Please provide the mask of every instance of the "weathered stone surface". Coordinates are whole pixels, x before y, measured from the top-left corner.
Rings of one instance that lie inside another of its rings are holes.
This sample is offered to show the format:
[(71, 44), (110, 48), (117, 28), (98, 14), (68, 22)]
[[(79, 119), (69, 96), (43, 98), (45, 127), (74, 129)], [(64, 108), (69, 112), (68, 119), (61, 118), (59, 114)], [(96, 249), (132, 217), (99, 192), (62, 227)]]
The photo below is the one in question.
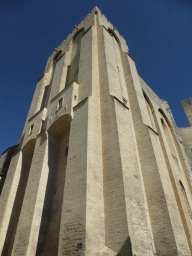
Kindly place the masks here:
[[(191, 171), (192, 161), (192, 127), (177, 129), (168, 104), (159, 98), (138, 74), (133, 60), (128, 54), (128, 46), (123, 38), (96, 6), (92, 11), (71, 33), (49, 58), (43, 75), (38, 82), (17, 151), (3, 154), (0, 163), (0, 184), (2, 191), (0, 198), (0, 255), (5, 256), (77, 256), (82, 255), (86, 256), (167, 255), (188, 256), (192, 254), (192, 189), (191, 185), (192, 179)], [(182, 104), (191, 124), (191, 104), (184, 101)]]

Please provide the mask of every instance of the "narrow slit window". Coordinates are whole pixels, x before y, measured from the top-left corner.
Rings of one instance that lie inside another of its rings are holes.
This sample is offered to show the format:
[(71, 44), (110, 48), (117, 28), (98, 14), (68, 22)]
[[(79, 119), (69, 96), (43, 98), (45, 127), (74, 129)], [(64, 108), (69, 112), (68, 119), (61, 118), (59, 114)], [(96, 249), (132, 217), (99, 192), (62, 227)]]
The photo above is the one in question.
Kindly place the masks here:
[(33, 131), (34, 127), (34, 123), (33, 126), (32, 124), (29, 131), (29, 135), (31, 135)]
[(65, 152), (65, 156), (68, 156), (68, 147), (66, 147)]
[(123, 97), (123, 102), (126, 104), (128, 102), (126, 98)]
[(63, 102), (63, 98), (62, 98), (58, 101), (57, 106), (57, 111), (62, 108)]

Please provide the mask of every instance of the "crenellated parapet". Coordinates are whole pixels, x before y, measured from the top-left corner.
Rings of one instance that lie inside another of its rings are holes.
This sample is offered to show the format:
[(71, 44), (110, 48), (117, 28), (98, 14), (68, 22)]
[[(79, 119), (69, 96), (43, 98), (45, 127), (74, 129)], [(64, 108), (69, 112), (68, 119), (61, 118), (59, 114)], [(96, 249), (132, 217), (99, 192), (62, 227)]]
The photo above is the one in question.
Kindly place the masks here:
[(95, 21), (94, 16), (96, 13), (98, 17), (98, 25), (101, 26), (105, 27), (108, 30), (113, 31), (114, 36), (119, 42), (121, 46), (123, 52), (129, 52), (129, 49), (125, 39), (121, 36), (116, 28), (116, 27), (113, 26), (111, 22), (108, 21), (105, 15), (101, 13), (100, 9), (96, 6), (95, 6), (90, 13), (86, 16), (84, 20), (81, 21), (77, 26), (75, 25), (73, 30), (66, 38), (61, 44), (62, 45), (58, 46), (49, 58), (46, 66), (45, 72), (47, 72), (47, 69), (51, 64), (56, 54), (60, 51), (63, 53), (67, 52), (69, 49), (70, 45), (75, 37), (76, 37), (77, 33), (81, 31), (82, 29), (86, 33), (90, 28), (91, 27), (95, 25)]
[(184, 110), (188, 120), (191, 126), (192, 126), (192, 97), (190, 97), (189, 100), (189, 102), (186, 100), (181, 101), (181, 104)]

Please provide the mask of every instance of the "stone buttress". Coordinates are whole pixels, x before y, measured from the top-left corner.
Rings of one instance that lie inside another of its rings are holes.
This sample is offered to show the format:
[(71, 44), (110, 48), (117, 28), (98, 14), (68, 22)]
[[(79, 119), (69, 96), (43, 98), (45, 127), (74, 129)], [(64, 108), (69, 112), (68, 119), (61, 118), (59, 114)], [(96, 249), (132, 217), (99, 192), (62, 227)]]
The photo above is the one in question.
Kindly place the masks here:
[(133, 60), (128, 53), (128, 46), (123, 38), (96, 6), (92, 11), (73, 31), (55, 51), (48, 60), (44, 74), (38, 81), (29, 112), (19, 144), (12, 157), (0, 197), (0, 255), (5, 256), (42, 256), (83, 255), (87, 256), (166, 255), (192, 255), (192, 225), (191, 221), (192, 191), (188, 170), (183, 159), (185, 154), (179, 142), (173, 118), (167, 103), (159, 99), (138, 74)]

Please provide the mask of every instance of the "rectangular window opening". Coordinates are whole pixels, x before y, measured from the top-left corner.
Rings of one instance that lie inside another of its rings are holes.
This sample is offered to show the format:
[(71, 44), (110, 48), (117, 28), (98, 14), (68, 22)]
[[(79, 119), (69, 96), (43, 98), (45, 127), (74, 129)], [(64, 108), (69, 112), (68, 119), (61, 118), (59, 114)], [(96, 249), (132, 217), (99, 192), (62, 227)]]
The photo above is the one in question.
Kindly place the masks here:
[(82, 243), (78, 243), (77, 245), (77, 249), (81, 249), (82, 247)]
[(68, 147), (66, 147), (65, 152), (65, 156), (68, 156)]
[(57, 111), (62, 108), (63, 102), (63, 98), (62, 98), (58, 101), (57, 106)]
[(34, 125), (35, 124), (31, 125), (29, 132), (29, 135), (31, 135), (33, 131)]

